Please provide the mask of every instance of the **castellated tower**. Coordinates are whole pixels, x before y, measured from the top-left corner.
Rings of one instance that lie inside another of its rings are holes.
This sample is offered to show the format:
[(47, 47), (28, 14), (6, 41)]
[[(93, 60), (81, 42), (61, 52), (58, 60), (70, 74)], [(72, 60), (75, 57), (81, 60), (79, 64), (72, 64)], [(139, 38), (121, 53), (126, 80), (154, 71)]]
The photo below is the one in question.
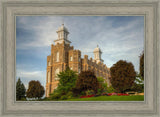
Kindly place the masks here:
[(57, 76), (58, 73), (65, 70), (68, 67), (70, 67), (70, 69), (79, 73), (83, 70), (84, 71), (89, 70), (93, 70), (96, 76), (99, 77), (99, 76), (103, 77), (108, 84), (108, 86), (112, 85), (110, 83), (109, 77), (110, 79), (110, 71), (104, 63), (103, 65), (103, 61), (101, 58), (101, 53), (102, 53), (98, 46), (97, 48), (95, 48), (94, 52), (95, 58), (94, 56), (94, 61), (92, 58), (88, 59), (88, 55), (84, 55), (84, 58), (81, 58), (81, 51), (79, 50), (74, 50), (73, 46), (70, 46), (71, 41), (68, 40), (68, 36), (69, 32), (67, 28), (66, 28), (63, 23), (62, 25), (57, 31), (58, 36), (57, 40), (54, 40), (55, 44), (54, 46), (52, 43), (51, 48), (51, 53), (47, 58), (46, 83), (46, 91), (45, 93), (46, 97), (49, 97), (49, 94), (54, 92), (53, 91), (57, 88), (59, 82), (59, 78)]

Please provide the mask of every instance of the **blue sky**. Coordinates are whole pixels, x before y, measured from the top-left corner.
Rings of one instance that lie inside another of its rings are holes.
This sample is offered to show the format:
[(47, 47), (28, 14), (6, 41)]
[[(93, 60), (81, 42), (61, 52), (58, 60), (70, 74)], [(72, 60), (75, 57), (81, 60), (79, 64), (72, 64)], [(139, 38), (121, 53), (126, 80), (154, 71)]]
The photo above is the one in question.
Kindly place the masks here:
[(19, 76), (27, 89), (29, 80), (39, 80), (45, 88), (46, 78), (46, 64), (47, 56), (50, 55), (51, 50), (51, 46), (57, 38), (57, 30), (61, 25), (64, 22), (65, 27), (67, 27), (70, 33), (69, 35), (69, 39), (72, 43), (70, 44), (76, 49), (81, 50), (82, 54), (82, 59), (85, 53), (89, 56), (93, 58), (93, 51), (98, 44), (102, 51), (102, 58), (107, 66), (110, 67), (114, 64), (119, 60), (125, 60), (129, 62), (132, 62), (134, 66), (136, 71), (139, 72), (139, 56), (144, 49), (144, 16), (17, 16), (16, 19), (16, 61), (17, 79)]

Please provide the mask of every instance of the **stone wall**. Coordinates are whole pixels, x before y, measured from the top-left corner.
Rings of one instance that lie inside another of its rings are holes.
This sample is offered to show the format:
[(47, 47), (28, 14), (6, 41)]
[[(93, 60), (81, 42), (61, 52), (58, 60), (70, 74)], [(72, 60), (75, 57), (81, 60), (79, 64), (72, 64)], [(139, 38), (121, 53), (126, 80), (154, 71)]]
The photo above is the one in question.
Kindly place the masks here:
[(110, 80), (110, 70), (104, 63), (100, 62), (97, 64), (97, 62), (91, 58), (89, 59), (88, 60), (88, 55), (84, 55), (84, 59), (82, 59), (82, 69), (83, 71), (90, 70), (94, 71), (95, 75), (98, 77), (103, 77), (107, 83), (109, 87), (111, 85)]

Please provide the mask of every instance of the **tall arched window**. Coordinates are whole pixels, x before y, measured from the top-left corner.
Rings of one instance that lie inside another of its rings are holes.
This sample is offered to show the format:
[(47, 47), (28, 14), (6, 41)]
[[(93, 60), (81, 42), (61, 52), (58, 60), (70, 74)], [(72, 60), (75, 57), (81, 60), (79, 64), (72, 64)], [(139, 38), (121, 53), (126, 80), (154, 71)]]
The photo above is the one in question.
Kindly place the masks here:
[(59, 74), (59, 69), (58, 67), (55, 71), (55, 80), (59, 80), (59, 77), (56, 75)]
[(56, 57), (56, 62), (59, 62), (59, 52), (57, 52)]
[(47, 76), (48, 74), (48, 78), (47, 81), (50, 82), (50, 72), (48, 72)]

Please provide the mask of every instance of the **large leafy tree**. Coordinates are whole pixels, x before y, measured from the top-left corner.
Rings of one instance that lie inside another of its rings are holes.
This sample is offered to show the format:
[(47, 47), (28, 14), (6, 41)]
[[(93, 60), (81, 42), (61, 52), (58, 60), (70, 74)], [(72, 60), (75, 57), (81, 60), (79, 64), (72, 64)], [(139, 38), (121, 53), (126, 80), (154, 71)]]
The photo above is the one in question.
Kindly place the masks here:
[(69, 66), (65, 71), (61, 72), (57, 75), (59, 78), (60, 79), (59, 82), (57, 89), (56, 88), (52, 94), (50, 94), (50, 99), (55, 100), (64, 99), (71, 98), (72, 96), (72, 90), (75, 86), (77, 78), (78, 77), (77, 72), (71, 70), (70, 71)]
[(143, 53), (140, 57), (140, 74), (144, 80), (144, 51)]
[(111, 83), (114, 89), (118, 92), (124, 92), (126, 90), (131, 88), (131, 87), (134, 83), (136, 77), (136, 73), (134, 69), (134, 67), (132, 63), (121, 60), (119, 61), (110, 68), (111, 74)]
[(76, 81), (78, 76), (76, 72), (71, 70), (68, 68), (63, 72), (60, 72), (58, 75), (59, 79), (60, 78), (58, 86), (58, 87), (57, 91), (58, 89), (62, 94), (66, 94), (70, 91), (72, 90), (73, 87), (74, 89)]
[(95, 72), (89, 71), (83, 71), (79, 74), (76, 84), (76, 89), (80, 90), (80, 92), (89, 90), (93, 90), (95, 94), (96, 92), (97, 94), (97, 92), (99, 85), (97, 78), (94, 73)]
[(26, 90), (24, 85), (21, 81), (20, 78), (19, 78), (16, 84), (16, 100), (22, 100), (20, 99), (25, 98), (25, 96)]
[(37, 81), (33, 80), (29, 82), (29, 87), (26, 93), (28, 98), (38, 98), (38, 99), (42, 97), (43, 96), (45, 91), (44, 88), (39, 81)]

